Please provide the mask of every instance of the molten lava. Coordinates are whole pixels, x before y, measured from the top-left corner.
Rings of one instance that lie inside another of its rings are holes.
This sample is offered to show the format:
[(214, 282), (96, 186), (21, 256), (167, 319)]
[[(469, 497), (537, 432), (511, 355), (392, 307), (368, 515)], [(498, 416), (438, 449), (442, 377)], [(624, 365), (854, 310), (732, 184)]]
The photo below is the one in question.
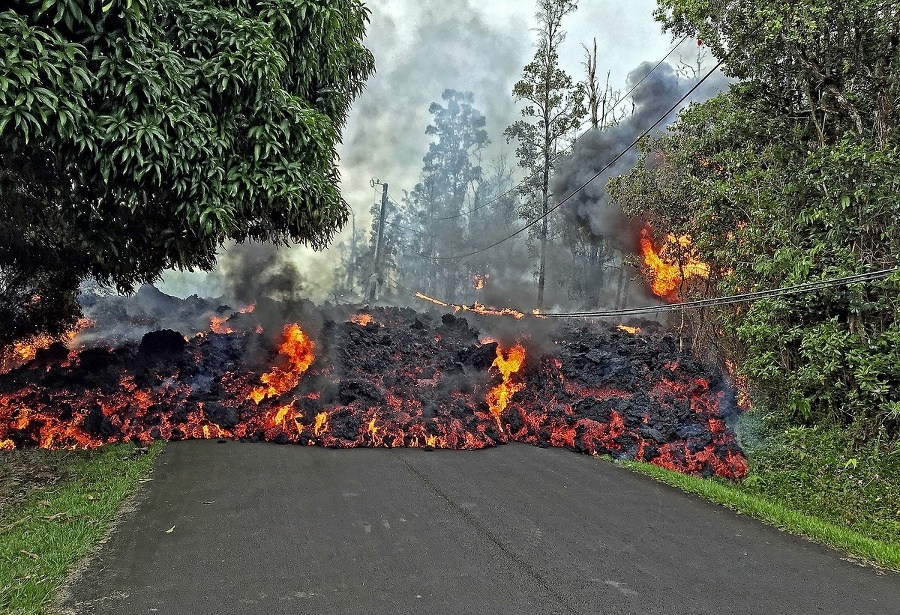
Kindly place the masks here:
[(699, 260), (692, 247), (690, 235), (675, 236), (669, 233), (661, 247), (655, 247), (649, 225), (643, 229), (640, 243), (643, 261), (649, 275), (652, 293), (662, 298), (675, 299), (683, 281), (693, 277), (709, 278), (709, 265)]
[(34, 359), (37, 355), (38, 351), (46, 349), (57, 342), (68, 343), (73, 341), (79, 332), (89, 328), (95, 324), (90, 319), (82, 318), (71, 329), (58, 336), (52, 336), (44, 334), (36, 336), (17, 342), (6, 348), (0, 349), (0, 374), (22, 365)]
[(502, 377), (502, 381), (488, 392), (486, 399), (491, 413), (500, 425), (500, 417), (514, 394), (522, 390), (526, 386), (521, 382), (511, 382), (512, 376), (521, 370), (525, 361), (525, 349), (520, 343), (516, 343), (508, 352), (505, 357), (502, 349), (499, 344), (496, 349), (496, 357), (490, 367), (497, 370)]
[[(299, 322), (322, 322), (315, 345), (297, 323), (286, 326), (273, 369), (271, 349), (254, 316), (230, 321), (234, 334), (198, 334), (187, 340), (179, 331), (158, 330), (113, 349), (102, 347), (70, 351), (57, 345), (37, 352), (33, 361), (0, 376), (0, 449), (42, 448), (90, 448), (113, 442), (223, 438), (333, 447), (414, 447), (474, 450), (514, 441), (644, 461), (694, 474), (741, 478), (747, 465), (728, 420), (738, 409), (729, 380), (715, 368), (698, 362), (668, 335), (645, 331), (638, 345), (602, 322), (587, 326), (562, 325), (548, 334), (544, 354), (526, 350), (522, 341), (509, 348), (483, 338), (465, 319), (448, 312), (440, 316), (397, 308), (370, 308), (375, 325), (359, 326), (344, 308), (334, 306), (296, 317)], [(196, 307), (201, 329), (212, 309)]]
[(229, 327), (225, 324), (229, 317), (219, 316), (213, 316), (211, 319), (210, 330), (218, 334), (229, 334), (233, 333), (233, 329)]
[(284, 341), (279, 348), (279, 352), (287, 358), (287, 368), (276, 368), (262, 375), (260, 379), (265, 386), (255, 388), (249, 396), (254, 400), (257, 404), (264, 399), (278, 396), (296, 387), (301, 375), (307, 370), (314, 360), (314, 344), (297, 324), (290, 324), (284, 328)]
[(365, 326), (374, 321), (373, 315), (366, 313), (360, 313), (351, 316), (348, 320), (348, 322), (352, 322), (361, 326)]

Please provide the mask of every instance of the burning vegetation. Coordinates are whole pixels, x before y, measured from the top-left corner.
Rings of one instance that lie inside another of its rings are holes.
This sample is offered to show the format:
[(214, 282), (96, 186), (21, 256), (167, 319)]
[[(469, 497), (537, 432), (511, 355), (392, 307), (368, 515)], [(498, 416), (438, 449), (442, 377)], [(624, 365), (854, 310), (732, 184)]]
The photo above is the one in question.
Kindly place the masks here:
[[(654, 332), (633, 333), (602, 324), (580, 327), (561, 326), (539, 344), (523, 335), (516, 341), (502, 343), (480, 336), (463, 317), (417, 313), (411, 309), (381, 308), (358, 312), (333, 308), (299, 313), (296, 320), (270, 334), (255, 313), (235, 313), (211, 329), (188, 338), (169, 329), (150, 331), (140, 341), (71, 351), (59, 342), (39, 351), (31, 362), (0, 376), (0, 448), (87, 448), (124, 440), (147, 444), (155, 439), (220, 438), (335, 447), (401, 447), (479, 449), (513, 441), (646, 461), (684, 472), (741, 478), (747, 464), (727, 423), (737, 410), (735, 393), (721, 373), (679, 352), (675, 339)], [(303, 322), (320, 322), (322, 326), (310, 331)]]
[(696, 253), (689, 235), (676, 236), (668, 233), (660, 244), (654, 242), (652, 229), (648, 226), (643, 229), (640, 241), (641, 255), (645, 269), (648, 274), (648, 282), (653, 293), (662, 298), (677, 300), (683, 283), (691, 278), (697, 277), (705, 279), (709, 277), (709, 265), (701, 261)]

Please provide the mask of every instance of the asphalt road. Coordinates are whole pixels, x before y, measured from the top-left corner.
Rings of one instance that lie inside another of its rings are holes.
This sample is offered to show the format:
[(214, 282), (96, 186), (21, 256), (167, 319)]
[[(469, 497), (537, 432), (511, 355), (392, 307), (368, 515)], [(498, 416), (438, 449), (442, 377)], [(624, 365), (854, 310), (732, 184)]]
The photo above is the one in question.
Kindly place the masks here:
[(126, 514), (114, 535), (72, 583), (60, 610), (67, 613), (130, 614), (430, 613), (435, 614), (568, 613), (774, 613), (897, 614), (900, 610), (900, 575), (854, 565), (838, 553), (778, 531), (605, 462), (566, 451), (513, 445), (477, 452), (402, 450), (333, 450), (264, 444), (185, 442), (168, 445), (156, 463), (152, 480), (144, 485), (134, 512)]

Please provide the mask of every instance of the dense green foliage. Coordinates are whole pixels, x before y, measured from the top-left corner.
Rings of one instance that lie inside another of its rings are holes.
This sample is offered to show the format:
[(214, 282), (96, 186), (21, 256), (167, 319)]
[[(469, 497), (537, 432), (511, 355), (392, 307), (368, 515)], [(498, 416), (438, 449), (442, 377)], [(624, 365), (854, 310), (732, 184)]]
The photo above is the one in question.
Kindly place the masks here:
[(339, 194), (335, 151), (350, 104), (374, 68), (371, 54), (361, 44), (369, 13), (359, 0), (240, 0), (232, 3), (209, 0), (28, 0), (0, 14), (0, 257), (0, 343), (39, 331), (56, 331), (77, 316), (77, 285), (87, 277), (123, 290), (157, 278), (164, 268), (212, 268), (217, 248), (226, 240), (256, 240), (324, 246), (347, 219), (349, 209)]
[(900, 446), (886, 446), (883, 439), (871, 438), (865, 443), (856, 442), (852, 431), (832, 426), (793, 427), (784, 424), (764, 425), (751, 415), (743, 420), (758, 425), (741, 425), (745, 435), (741, 441), (748, 454), (750, 469), (740, 488), (744, 491), (779, 502), (792, 509), (851, 529), (881, 541), (900, 543), (900, 489)]
[[(642, 215), (660, 230), (692, 234), (698, 253), (712, 266), (709, 281), (686, 290), (687, 296), (712, 297), (779, 287), (896, 267), (900, 256), (900, 135), (895, 114), (900, 106), (900, 9), (885, 3), (859, 0), (844, 3), (702, 2), (691, 0), (661, 0), (657, 16), (674, 35), (694, 34), (725, 60), (728, 73), (742, 80), (728, 91), (683, 113), (668, 134), (643, 144), (641, 161), (630, 174), (609, 182), (611, 193), (631, 215)], [(725, 359), (737, 364), (762, 403), (804, 423), (862, 421), (872, 433), (882, 425), (892, 433), (900, 432), (900, 274), (887, 280), (759, 301), (749, 306), (717, 308), (694, 317), (701, 337)]]

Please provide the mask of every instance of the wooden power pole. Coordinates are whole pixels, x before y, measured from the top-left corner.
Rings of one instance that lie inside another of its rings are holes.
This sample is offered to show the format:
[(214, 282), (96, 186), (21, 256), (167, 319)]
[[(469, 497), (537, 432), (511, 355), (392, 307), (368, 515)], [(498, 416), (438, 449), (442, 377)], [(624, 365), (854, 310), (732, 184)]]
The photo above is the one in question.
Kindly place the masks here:
[[(388, 200), (388, 183), (382, 183), (383, 189), (378, 230), (374, 256), (374, 268), (373, 275), (370, 281), (368, 301), (371, 303), (375, 301), (378, 292), (383, 284), (383, 275), (381, 269), (381, 257), (387, 204)], [(378, 183), (381, 183), (380, 180), (373, 180), (373, 186)]]

